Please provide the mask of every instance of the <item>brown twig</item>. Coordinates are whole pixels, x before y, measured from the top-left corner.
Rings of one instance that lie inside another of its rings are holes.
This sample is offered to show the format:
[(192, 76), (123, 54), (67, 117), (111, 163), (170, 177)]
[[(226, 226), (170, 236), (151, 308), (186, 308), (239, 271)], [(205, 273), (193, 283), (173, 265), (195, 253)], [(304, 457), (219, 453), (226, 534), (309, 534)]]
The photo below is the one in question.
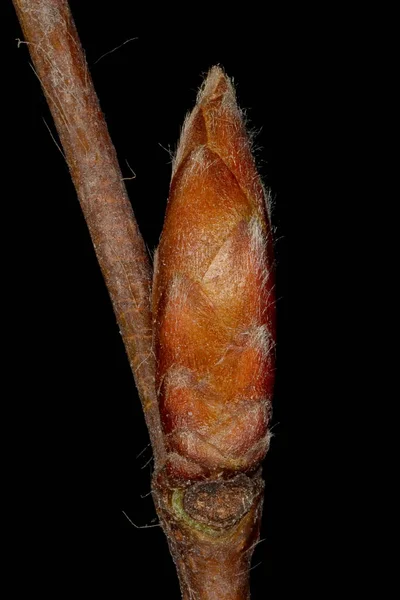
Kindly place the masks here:
[(151, 440), (156, 467), (163, 462), (164, 449), (155, 389), (155, 362), (152, 346), (151, 314), (149, 299), (151, 284), (151, 269), (147, 253), (130, 204), (116, 156), (94, 88), (67, 0), (13, 0), (14, 4), (32, 59), (35, 72), (39, 79), (51, 110), (101, 269), (109, 292), (141, 400)]

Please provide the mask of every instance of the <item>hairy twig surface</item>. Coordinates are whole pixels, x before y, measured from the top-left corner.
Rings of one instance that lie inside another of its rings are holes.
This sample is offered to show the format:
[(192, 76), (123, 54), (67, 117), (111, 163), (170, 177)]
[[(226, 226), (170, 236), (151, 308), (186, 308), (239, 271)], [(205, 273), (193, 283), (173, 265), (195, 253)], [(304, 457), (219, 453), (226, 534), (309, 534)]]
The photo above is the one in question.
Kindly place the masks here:
[(98, 100), (67, 0), (13, 0), (32, 59), (35, 72), (40, 81), (51, 111), (104, 278), (109, 292), (142, 403), (151, 439), (156, 466), (162, 462), (164, 451), (155, 388), (155, 360), (152, 348), (152, 331), (150, 307), (151, 269), (146, 249), (135, 219), (116, 156)]

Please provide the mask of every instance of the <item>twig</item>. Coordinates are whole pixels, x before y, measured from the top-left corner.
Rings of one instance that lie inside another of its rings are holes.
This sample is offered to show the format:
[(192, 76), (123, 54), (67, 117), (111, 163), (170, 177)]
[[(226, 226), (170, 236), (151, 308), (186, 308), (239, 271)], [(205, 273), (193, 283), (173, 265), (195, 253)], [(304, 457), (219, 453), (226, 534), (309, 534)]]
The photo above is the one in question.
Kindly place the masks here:
[(14, 4), (34, 66), (48, 102), (102, 271), (111, 299), (142, 403), (153, 449), (156, 466), (163, 462), (164, 450), (154, 382), (155, 362), (152, 350), (152, 327), (149, 300), (151, 281), (151, 269), (148, 256), (129, 201), (115, 152), (101, 111), (67, 0), (13, 0)]

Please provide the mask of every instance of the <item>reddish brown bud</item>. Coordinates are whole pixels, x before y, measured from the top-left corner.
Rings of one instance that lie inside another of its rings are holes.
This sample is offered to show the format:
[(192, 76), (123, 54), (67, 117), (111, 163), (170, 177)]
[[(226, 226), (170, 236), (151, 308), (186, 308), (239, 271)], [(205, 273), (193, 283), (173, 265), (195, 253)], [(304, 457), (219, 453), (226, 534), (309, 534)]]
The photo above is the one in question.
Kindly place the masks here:
[(219, 67), (213, 67), (198, 97), (196, 106), (185, 122), (175, 160), (165, 223), (156, 259), (153, 298), (158, 395), (168, 457), (167, 470), (169, 477), (183, 484), (195, 479), (227, 477), (255, 470), (267, 451), (269, 439), (268, 427), (274, 370), (274, 294), (272, 244), (267, 199), (256, 169), (242, 115), (237, 105), (232, 84)]

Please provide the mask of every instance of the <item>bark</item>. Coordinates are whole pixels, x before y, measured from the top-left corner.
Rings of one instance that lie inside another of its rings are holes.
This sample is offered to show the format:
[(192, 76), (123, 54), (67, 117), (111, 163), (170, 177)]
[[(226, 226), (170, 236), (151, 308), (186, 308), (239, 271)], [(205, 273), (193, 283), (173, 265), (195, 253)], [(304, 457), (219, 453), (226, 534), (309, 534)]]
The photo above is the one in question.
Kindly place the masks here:
[[(263, 499), (263, 483), (259, 472), (251, 478), (241, 474), (236, 481), (207, 482), (194, 484), (194, 489), (184, 490), (173, 487), (168, 479), (159, 474), (154, 486), (157, 510), (168, 540), (170, 551), (178, 571), (183, 600), (246, 600), (250, 599), (249, 578), (249, 569), (253, 551), (258, 541)], [(192, 502), (184, 502), (190, 493)], [(233, 484), (236, 488), (234, 494), (230, 494)]]
[(103, 275), (109, 292), (142, 404), (151, 440), (156, 466), (162, 462), (164, 453), (162, 436), (154, 382), (155, 362), (152, 346), (152, 329), (149, 299), (151, 286), (151, 269), (145, 246), (136, 222), (116, 156), (98, 100), (67, 0), (14, 0), (14, 4), (34, 66), (50, 108)]

